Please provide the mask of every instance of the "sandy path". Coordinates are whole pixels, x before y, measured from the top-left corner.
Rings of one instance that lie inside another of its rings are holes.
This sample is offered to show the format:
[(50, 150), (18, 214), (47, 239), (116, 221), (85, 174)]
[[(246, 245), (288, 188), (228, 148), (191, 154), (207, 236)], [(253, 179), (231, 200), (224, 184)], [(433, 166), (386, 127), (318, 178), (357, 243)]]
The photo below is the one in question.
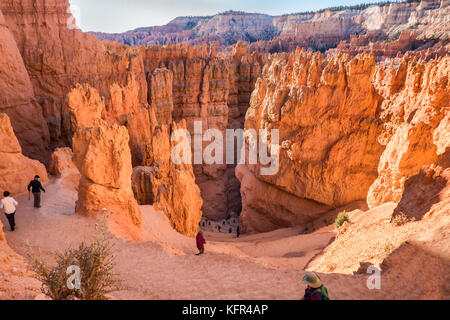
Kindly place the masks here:
[[(301, 275), (297, 270), (268, 267), (254, 261), (239, 252), (235, 255), (227, 254), (223, 246), (227, 247), (226, 242), (216, 244), (208, 240), (206, 255), (196, 257), (195, 240), (181, 235), (172, 230), (167, 223), (165, 216), (151, 207), (143, 207), (144, 215), (144, 224), (151, 242), (135, 243), (116, 238), (116, 270), (124, 281), (127, 289), (112, 295), (120, 299), (296, 299), (302, 293), (298, 281)], [(76, 246), (81, 240), (90, 240), (95, 228), (95, 220), (75, 215), (74, 208), (77, 193), (62, 187), (62, 180), (52, 180), (46, 187), (47, 193), (43, 195), (42, 208), (34, 209), (26, 194), (16, 197), (20, 204), (17, 213), (17, 230), (13, 233), (4, 228), (9, 247), (24, 256), (30, 247), (41, 252), (43, 257), (50, 261), (53, 253), (71, 246)], [(236, 248), (230, 248), (229, 252), (235, 252)], [(6, 223), (4, 216), (1, 222)]]

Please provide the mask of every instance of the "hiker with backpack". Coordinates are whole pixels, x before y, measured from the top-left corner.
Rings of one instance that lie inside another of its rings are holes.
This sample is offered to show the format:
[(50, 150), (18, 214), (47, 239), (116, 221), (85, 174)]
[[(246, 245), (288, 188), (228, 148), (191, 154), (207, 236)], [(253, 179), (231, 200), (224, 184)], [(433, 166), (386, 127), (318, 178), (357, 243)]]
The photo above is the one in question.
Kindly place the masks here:
[(196, 241), (197, 247), (199, 251), (200, 252), (196, 255), (200, 255), (204, 253), (204, 245), (206, 244), (206, 240), (205, 240), (201, 231), (200, 230), (196, 237)]
[(15, 230), (15, 225), (16, 227), (15, 221), (16, 205), (17, 207), (18, 203), (13, 197), (10, 197), (10, 192), (6, 191), (3, 193), (4, 197), (4, 198), (0, 200), (0, 209), (4, 209), (4, 212), (10, 225), (10, 228), (12, 232)]
[(302, 300), (329, 300), (328, 292), (327, 288), (323, 285), (319, 277), (316, 273), (312, 272), (308, 272), (301, 280), (307, 284), (307, 288), (305, 290), (305, 294)]

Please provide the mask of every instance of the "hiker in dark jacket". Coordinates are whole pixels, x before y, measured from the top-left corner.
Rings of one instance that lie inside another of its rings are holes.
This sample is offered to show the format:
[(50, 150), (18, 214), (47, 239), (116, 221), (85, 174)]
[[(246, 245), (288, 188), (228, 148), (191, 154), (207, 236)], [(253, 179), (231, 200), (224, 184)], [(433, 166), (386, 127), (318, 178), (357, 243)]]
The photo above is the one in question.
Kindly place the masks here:
[(305, 294), (302, 300), (329, 300), (328, 293), (327, 289), (323, 285), (319, 277), (316, 273), (312, 272), (305, 274), (305, 276), (301, 279), (308, 285), (305, 290)]
[(41, 200), (41, 190), (44, 192), (46, 192), (42, 185), (40, 181), (39, 182), (40, 176), (36, 175), (34, 179), (34, 180), (31, 181), (28, 186), (28, 191), (33, 193), (34, 199), (34, 207), (36, 208), (40, 208), (41, 206), (40, 202)]
[(206, 241), (203, 236), (202, 232), (201, 231), (197, 234), (196, 238), (196, 241), (197, 247), (199, 251), (200, 252), (196, 255), (200, 255), (204, 253), (204, 246), (206, 243)]

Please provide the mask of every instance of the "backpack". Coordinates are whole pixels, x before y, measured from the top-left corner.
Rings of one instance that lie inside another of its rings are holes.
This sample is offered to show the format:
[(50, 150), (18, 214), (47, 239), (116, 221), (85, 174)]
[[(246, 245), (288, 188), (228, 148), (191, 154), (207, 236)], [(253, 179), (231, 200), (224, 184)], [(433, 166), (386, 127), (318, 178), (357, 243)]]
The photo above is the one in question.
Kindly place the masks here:
[(323, 298), (323, 300), (330, 300), (328, 295), (328, 291), (326, 287), (322, 285), (320, 288), (319, 288)]

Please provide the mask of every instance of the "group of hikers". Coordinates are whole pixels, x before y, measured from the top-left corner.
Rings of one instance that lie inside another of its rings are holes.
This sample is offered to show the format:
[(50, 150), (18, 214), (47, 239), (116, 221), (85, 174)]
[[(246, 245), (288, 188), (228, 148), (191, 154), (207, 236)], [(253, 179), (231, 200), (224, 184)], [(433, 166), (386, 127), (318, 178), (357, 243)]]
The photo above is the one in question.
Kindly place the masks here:
[[(323, 284), (319, 276), (314, 272), (307, 272), (301, 280), (306, 283), (307, 287), (306, 286), (304, 297), (300, 300), (329, 300), (328, 291), (326, 287)], [(206, 241), (203, 235), (202, 231), (199, 231), (196, 237), (197, 248), (199, 251), (198, 255), (204, 254)]]
[[(329, 300), (328, 296), (328, 292), (326, 288), (322, 283), (318, 275), (313, 272), (309, 272), (302, 279), (307, 285), (304, 296), (302, 300)], [(10, 226), (11, 231), (15, 231), (16, 227), (15, 219), (16, 209), (19, 203), (12, 197), (10, 191), (4, 191), (3, 196), (5, 197), (0, 200), (0, 209), (3, 209)], [(41, 208), (41, 191), (46, 192), (40, 181), (40, 176), (36, 175), (34, 179), (29, 184), (27, 188), (28, 192), (32, 191), (34, 198), (34, 208)], [(200, 255), (204, 254), (206, 241), (201, 231), (199, 231), (196, 237), (196, 243), (199, 253), (196, 255)]]
[[(19, 203), (12, 197), (10, 191), (4, 191), (3, 196), (5, 197), (0, 200), (0, 209), (3, 209), (9, 224), (11, 232), (15, 231), (16, 227), (15, 219), (16, 209)], [(36, 175), (34, 179), (29, 184), (27, 188), (28, 192), (32, 191), (34, 198), (34, 208), (41, 208), (41, 191), (46, 192), (39, 180), (40, 176)]]

